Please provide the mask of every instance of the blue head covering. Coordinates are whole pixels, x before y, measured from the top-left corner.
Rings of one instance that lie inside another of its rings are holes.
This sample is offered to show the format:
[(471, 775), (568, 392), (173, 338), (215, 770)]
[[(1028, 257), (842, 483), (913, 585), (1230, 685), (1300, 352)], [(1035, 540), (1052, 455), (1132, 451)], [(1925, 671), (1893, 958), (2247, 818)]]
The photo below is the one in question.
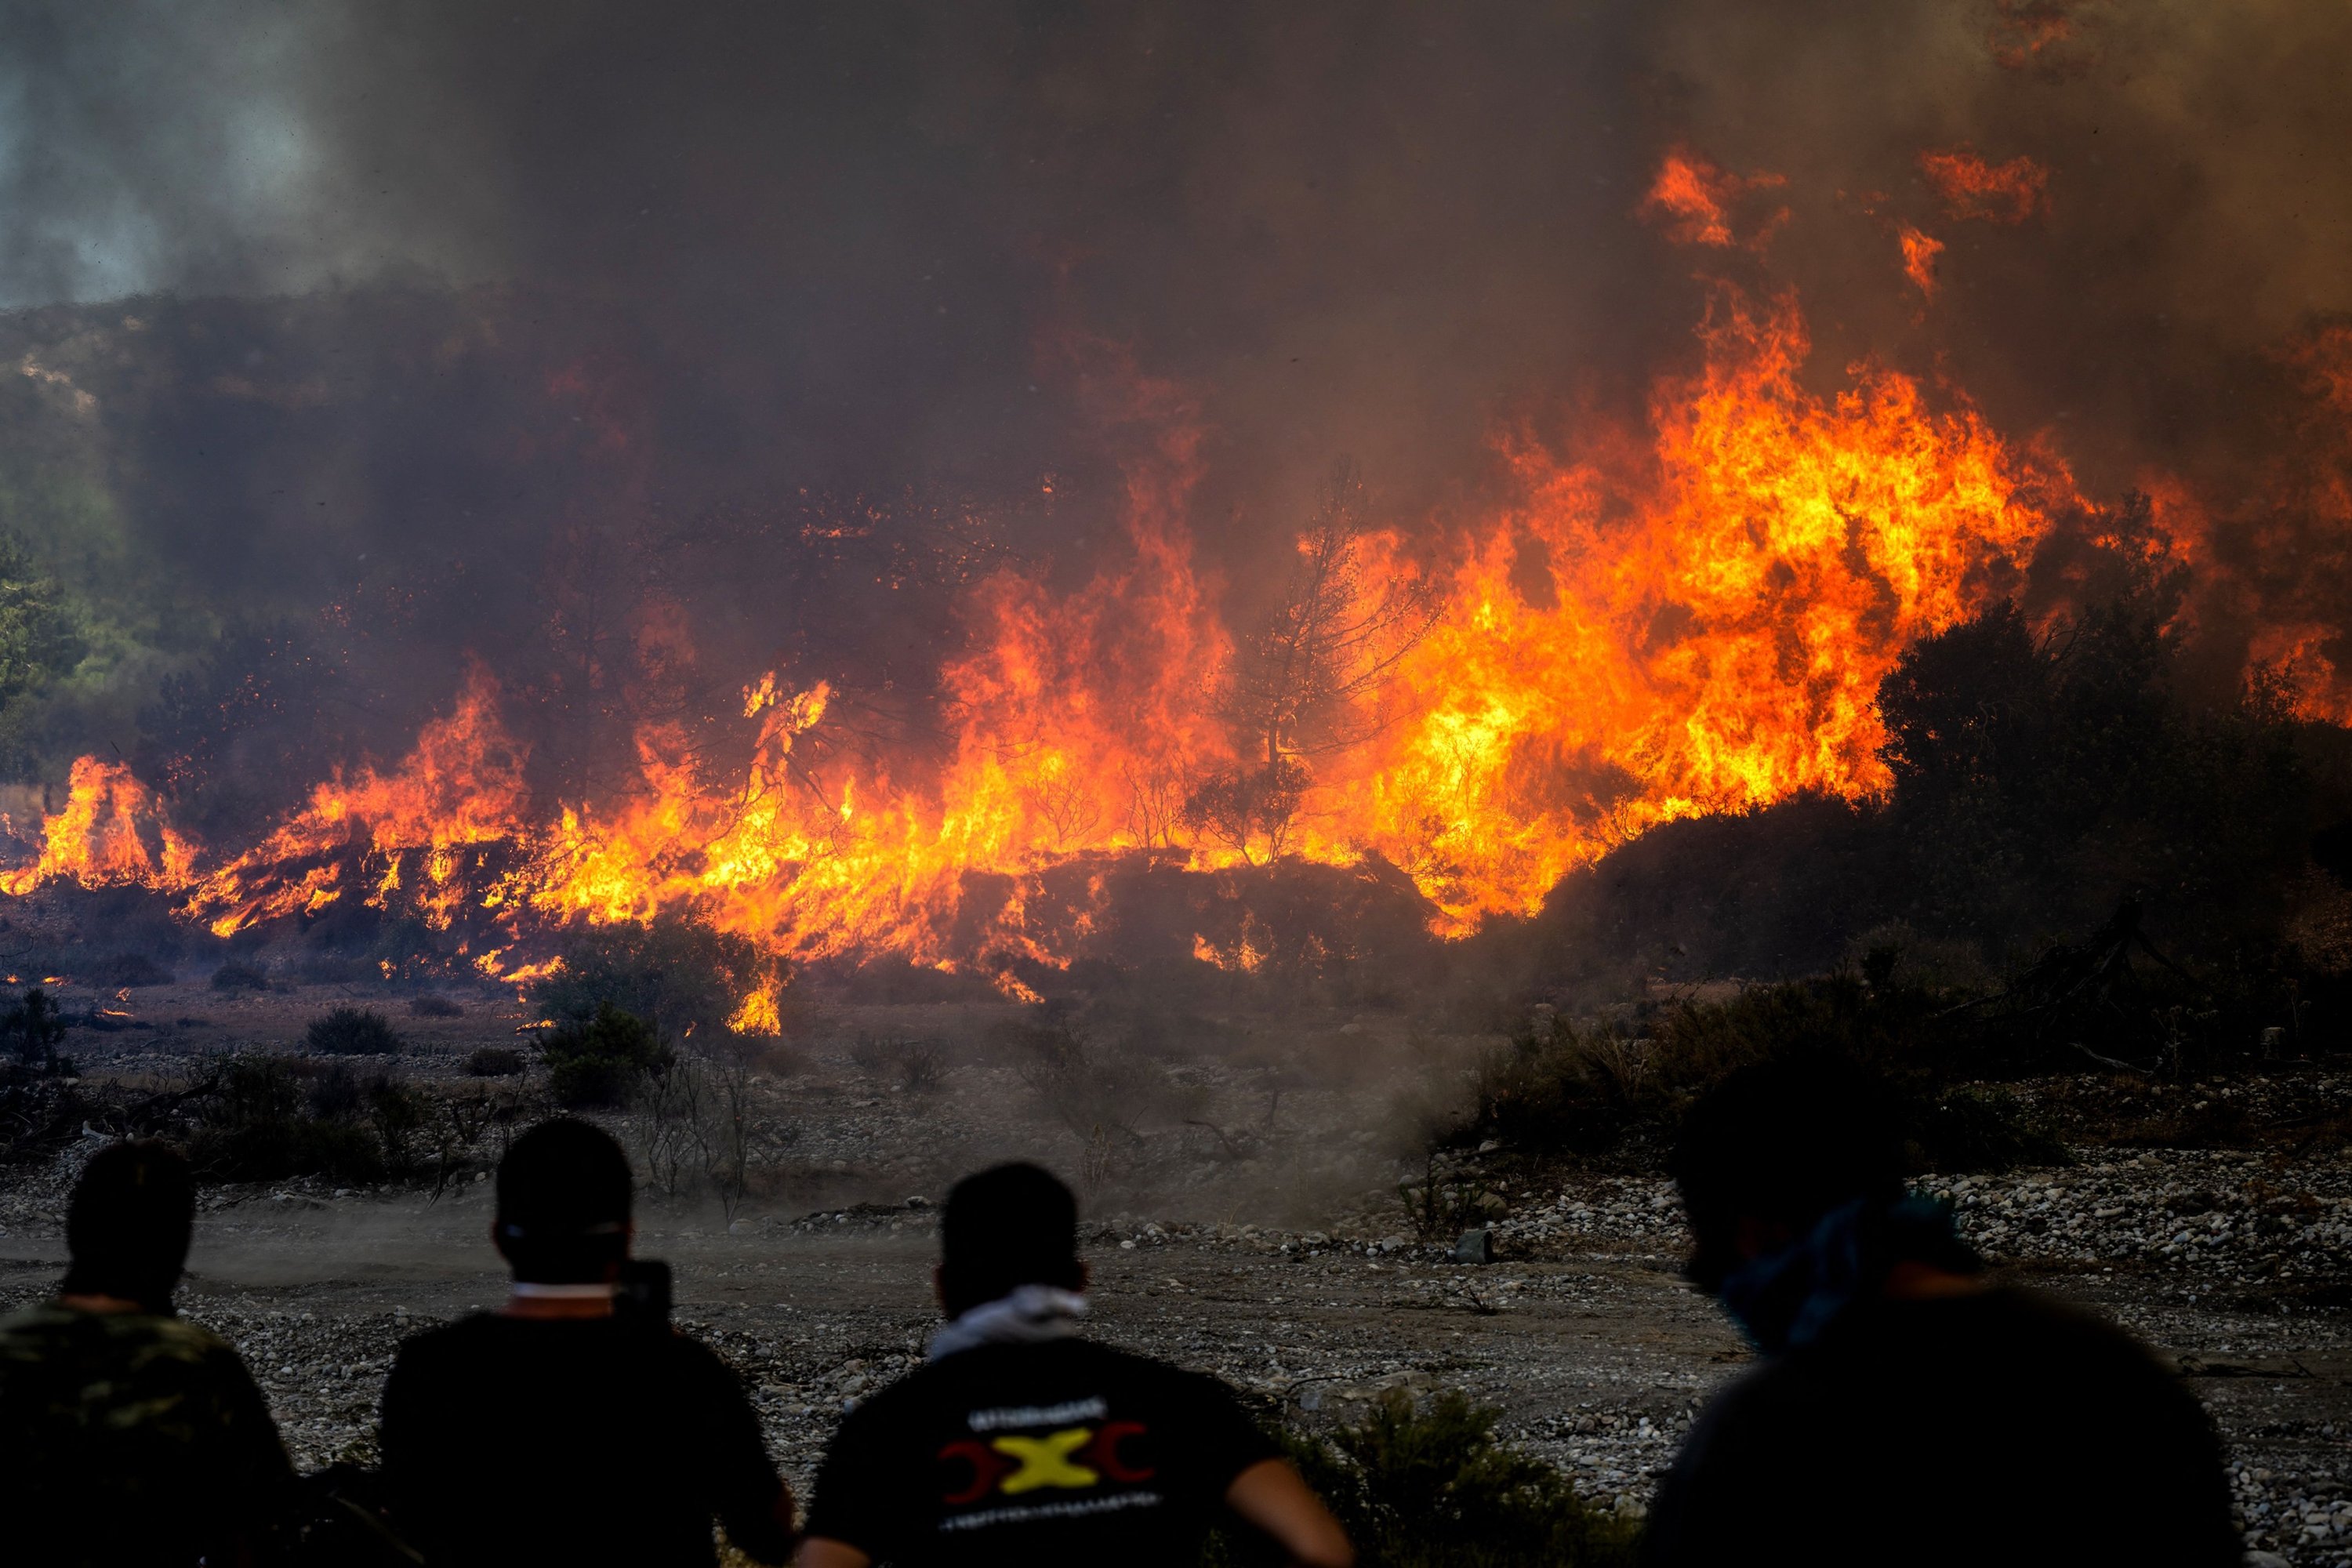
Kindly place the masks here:
[(1912, 1261), (1950, 1273), (1972, 1274), (1981, 1270), (1982, 1261), (1958, 1236), (1949, 1205), (1916, 1194), (1894, 1200), (1860, 1200), (1826, 1213), (1808, 1236), (1786, 1248), (1748, 1262), (1724, 1279), (1719, 1293), (1726, 1307), (1759, 1349), (1769, 1355), (1816, 1342), (1856, 1303), (1875, 1298), (1896, 1265)]

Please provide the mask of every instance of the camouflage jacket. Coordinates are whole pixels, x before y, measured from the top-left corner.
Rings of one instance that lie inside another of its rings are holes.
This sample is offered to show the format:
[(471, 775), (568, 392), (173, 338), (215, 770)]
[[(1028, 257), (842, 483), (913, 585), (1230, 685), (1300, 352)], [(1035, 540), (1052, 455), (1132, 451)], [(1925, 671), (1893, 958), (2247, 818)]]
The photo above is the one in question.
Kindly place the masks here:
[(8, 1560), (47, 1564), (177, 1564), (224, 1560), (240, 1536), (258, 1542), (285, 1514), (294, 1476), (264, 1400), (235, 1350), (213, 1333), (173, 1317), (80, 1312), (50, 1302), (0, 1320), (0, 1514)]

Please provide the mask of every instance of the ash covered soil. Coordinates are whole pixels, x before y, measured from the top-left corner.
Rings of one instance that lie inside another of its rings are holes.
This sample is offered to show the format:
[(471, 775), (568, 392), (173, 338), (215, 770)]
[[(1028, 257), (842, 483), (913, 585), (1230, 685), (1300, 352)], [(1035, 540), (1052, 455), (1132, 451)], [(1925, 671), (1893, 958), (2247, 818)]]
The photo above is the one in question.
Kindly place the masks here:
[[(1460, 1388), (1501, 1409), (1503, 1435), (1565, 1468), (1602, 1506), (1640, 1510), (1706, 1394), (1750, 1359), (1718, 1311), (1678, 1279), (1685, 1236), (1669, 1184), (1654, 1175), (1532, 1165), (1495, 1146), (1463, 1160), (1492, 1229), (1497, 1262), (1457, 1264), (1448, 1237), (1419, 1235), (1396, 1185), (1423, 1169), (1414, 1128), (1484, 1041), (1419, 1034), (1380, 1016), (1217, 1023), (1208, 1048), (1166, 1047), (1125, 1089), (1118, 1130), (1054, 1097), (1033, 1066), (987, 1044), (1003, 1008), (841, 1006), (812, 1015), (802, 1044), (769, 1057), (757, 1078), (764, 1149), (751, 1195), (731, 1210), (703, 1195), (641, 1198), (639, 1251), (674, 1265), (679, 1321), (741, 1370), (781, 1461), (802, 1489), (839, 1414), (916, 1363), (935, 1320), (928, 1296), (936, 1198), (957, 1173), (1004, 1156), (1040, 1158), (1085, 1187), (1097, 1329), (1104, 1338), (1220, 1373), (1273, 1416), (1307, 1426), (1345, 1421), (1385, 1390)], [(2132, 1328), (2186, 1377), (2222, 1430), (2249, 1545), (2305, 1563), (2352, 1559), (2352, 1064), (2296, 1064), (2180, 1086), (2097, 1074), (2008, 1086), (2069, 1143), (2071, 1164), (1922, 1182), (1956, 1203), (1966, 1234), (2006, 1276), (2095, 1308)], [(357, 1190), (310, 1181), (207, 1188), (182, 1309), (241, 1348), (302, 1466), (370, 1457), (381, 1381), (404, 1334), (499, 1300), (505, 1279), (488, 1243), (490, 1149), (450, 1156), (425, 1184)], [(348, 997), (334, 986), (230, 998), (176, 985), (139, 991), (125, 1008), (152, 1028), (75, 1029), (68, 1045), (88, 1079), (167, 1086), (206, 1052), (298, 1050), (306, 1021)], [(43, 1295), (63, 1265), (63, 1197), (94, 1136), (43, 1168), (12, 1172), (0, 1194), (0, 1308)], [(457, 1018), (394, 1017), (408, 1039), (400, 1071), (463, 1089), (465, 1056), (531, 1023), (510, 999), (480, 991)], [(635, 1149), (647, 1134), (636, 1117), (602, 1117)]]

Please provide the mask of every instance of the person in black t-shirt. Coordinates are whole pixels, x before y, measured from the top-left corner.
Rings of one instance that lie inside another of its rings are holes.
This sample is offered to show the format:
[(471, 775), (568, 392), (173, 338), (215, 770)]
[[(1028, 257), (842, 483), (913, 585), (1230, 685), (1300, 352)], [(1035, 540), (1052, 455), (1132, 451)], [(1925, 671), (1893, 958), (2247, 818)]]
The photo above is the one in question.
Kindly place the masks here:
[(1090, 1562), (1132, 1568), (1197, 1562), (1209, 1528), (1228, 1512), (1268, 1535), (1296, 1561), (1323, 1568), (1348, 1568), (1353, 1553), (1335, 1521), (1221, 1382), (1074, 1336), (1086, 1310), (1086, 1270), (1076, 1253), (1076, 1204), (1066, 1186), (1035, 1165), (1008, 1164), (969, 1177), (954, 1188), (942, 1213), (942, 1258), (934, 1281), (950, 1321), (933, 1340), (929, 1363), (861, 1405), (845, 1419), (824, 1458), (798, 1564), (805, 1568)]
[(513, 1297), (500, 1312), (477, 1314), (405, 1341), (384, 1390), (380, 1432), (394, 1525), (436, 1567), (518, 1563), (702, 1565), (715, 1562), (711, 1520), (719, 1519), (735, 1546), (761, 1562), (782, 1563), (792, 1552), (793, 1505), (735, 1375), (708, 1349), (667, 1326), (614, 1315), (614, 1289), (629, 1250), (632, 1176), (625, 1155), (610, 1137), (585, 1123), (558, 1119), (519, 1137), (499, 1167), (494, 1240), (514, 1270)]
[(2097, 1562), (2232, 1565), (2241, 1558), (2217, 1438), (2197, 1401), (2137, 1342), (2104, 1321), (2021, 1289), (1989, 1287), (1943, 1206), (1904, 1194), (1899, 1121), (1881, 1087), (1855, 1070), (1818, 1060), (1744, 1068), (1693, 1108), (1675, 1154), (1675, 1173), (1696, 1242), (1690, 1275), (1719, 1296), (1767, 1358), (1706, 1410), (1661, 1490), (1643, 1540), (1652, 1568), (1738, 1562), (2076, 1564)]

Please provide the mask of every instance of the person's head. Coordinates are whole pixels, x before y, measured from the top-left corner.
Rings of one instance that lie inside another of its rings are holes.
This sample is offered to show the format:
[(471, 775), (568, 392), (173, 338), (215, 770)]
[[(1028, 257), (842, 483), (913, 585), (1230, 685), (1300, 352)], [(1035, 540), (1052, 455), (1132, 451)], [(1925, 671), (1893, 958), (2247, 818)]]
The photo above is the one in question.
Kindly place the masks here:
[(67, 1234), (71, 1261), (62, 1288), (65, 1294), (132, 1300), (150, 1310), (166, 1311), (190, 1247), (194, 1207), (194, 1182), (189, 1163), (177, 1151), (154, 1140), (132, 1140), (111, 1144), (89, 1160), (68, 1202)]
[(1766, 1062), (1738, 1070), (1701, 1097), (1684, 1121), (1672, 1166), (1696, 1242), (1688, 1275), (1711, 1291), (1743, 1263), (1780, 1249), (1809, 1234), (1822, 1215), (1856, 1200), (1898, 1198), (1903, 1189), (1903, 1142), (1893, 1098), (1880, 1080), (1850, 1064), (1822, 1056)]
[(533, 1127), (515, 1141), (498, 1168), (495, 1240), (518, 1281), (538, 1284), (604, 1284), (615, 1279), (630, 1248), (633, 1178), (626, 1156), (612, 1137), (586, 1122), (560, 1118)]
[(1031, 1283), (1082, 1291), (1087, 1275), (1076, 1254), (1076, 1202), (1067, 1186), (1037, 1165), (1017, 1162), (997, 1166), (962, 1179), (950, 1193), (941, 1218), (941, 1259), (936, 1279), (941, 1305), (951, 1319)]

